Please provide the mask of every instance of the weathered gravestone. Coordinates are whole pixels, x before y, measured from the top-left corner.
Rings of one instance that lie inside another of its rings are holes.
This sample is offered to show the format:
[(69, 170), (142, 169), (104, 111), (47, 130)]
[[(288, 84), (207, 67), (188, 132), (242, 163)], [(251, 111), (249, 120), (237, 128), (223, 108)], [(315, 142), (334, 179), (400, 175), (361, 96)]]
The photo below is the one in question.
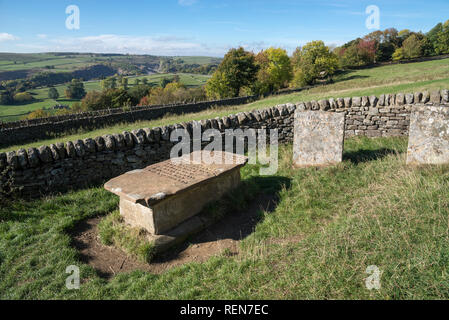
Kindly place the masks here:
[(407, 156), (407, 164), (413, 164), (417, 165), (424, 164), (440, 164), (449, 163), (449, 106), (415, 106), (412, 110), (410, 118), (409, 141)]
[[(150, 234), (157, 235), (164, 234), (175, 228), (183, 222), (198, 214), (206, 204), (218, 199), (227, 192), (238, 186), (240, 182), (240, 168), (247, 163), (247, 157), (224, 152), (214, 152), (198, 151), (179, 158), (169, 160), (152, 165), (144, 169), (132, 171), (111, 180), (105, 184), (105, 188), (120, 197), (120, 213), (127, 224), (147, 230)], [(215, 163), (210, 164), (205, 156), (215, 156), (223, 164)]]
[(294, 166), (298, 167), (315, 166), (323, 166), (336, 164), (342, 161), (343, 152), (345, 117), (344, 113), (321, 112), (315, 111), (298, 111), (295, 112), (294, 131), (294, 141), (293, 158)]

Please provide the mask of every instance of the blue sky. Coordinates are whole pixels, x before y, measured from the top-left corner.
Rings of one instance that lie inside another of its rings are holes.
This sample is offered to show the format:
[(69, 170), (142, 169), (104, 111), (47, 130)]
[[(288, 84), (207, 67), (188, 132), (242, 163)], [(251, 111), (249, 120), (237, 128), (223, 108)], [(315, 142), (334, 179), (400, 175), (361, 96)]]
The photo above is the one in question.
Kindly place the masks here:
[[(291, 53), (295, 48), (312, 40), (323, 40), (329, 45), (339, 45), (373, 31), (366, 28), (365, 22), (368, 16), (365, 12), (368, 5), (377, 5), (380, 10), (380, 28), (394, 27), (400, 30), (406, 28), (417, 31), (429, 31), (436, 23), (449, 20), (449, 0), (401, 0), (397, 1), (375, 0), (364, 1), (348, 0), (272, 0), (130, 0), (126, 1), (84, 0), (0, 0), (0, 52), (35, 52), (66, 51), (171, 55), (198, 55), (221, 56), (231, 47), (242, 46), (255, 52), (271, 46), (282, 47)], [(66, 8), (70, 5), (78, 5), (80, 12), (80, 30), (70, 30), (66, 28)]]

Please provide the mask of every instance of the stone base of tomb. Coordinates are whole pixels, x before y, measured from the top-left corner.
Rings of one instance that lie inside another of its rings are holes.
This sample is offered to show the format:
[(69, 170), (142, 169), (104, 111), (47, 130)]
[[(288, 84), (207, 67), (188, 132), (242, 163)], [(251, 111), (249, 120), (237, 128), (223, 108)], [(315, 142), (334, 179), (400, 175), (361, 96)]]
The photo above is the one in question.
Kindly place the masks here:
[(148, 241), (153, 245), (154, 254), (159, 254), (167, 251), (175, 246), (180, 244), (190, 237), (198, 233), (217, 222), (220, 220), (220, 217), (214, 216), (207, 212), (203, 212), (188, 219), (169, 231), (163, 234), (159, 235), (148, 234), (147, 237)]
[(167, 197), (153, 205), (149, 206), (139, 203), (135, 203), (122, 197), (120, 200), (120, 213), (123, 217), (125, 222), (133, 227), (143, 228), (153, 235), (166, 235), (173, 231), (177, 232), (175, 227), (184, 221), (196, 215), (208, 204), (219, 199), (226, 193), (236, 188), (240, 183), (240, 168), (238, 167), (223, 174), (184, 191)]

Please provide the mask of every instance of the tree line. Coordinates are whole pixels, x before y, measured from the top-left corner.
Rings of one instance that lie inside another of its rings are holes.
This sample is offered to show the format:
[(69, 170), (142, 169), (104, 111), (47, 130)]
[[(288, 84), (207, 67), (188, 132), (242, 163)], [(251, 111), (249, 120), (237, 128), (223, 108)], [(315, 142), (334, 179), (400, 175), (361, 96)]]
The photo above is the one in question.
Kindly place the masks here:
[(212, 99), (219, 99), (247, 95), (260, 95), (276, 91), (286, 87), (298, 87), (315, 84), (320, 81), (329, 81), (338, 69), (371, 65), (381, 62), (395, 61), (440, 55), (449, 54), (449, 20), (444, 23), (439, 23), (427, 33), (413, 32), (407, 29), (399, 31), (393, 28), (373, 32), (361, 38), (355, 39), (341, 46), (332, 49), (325, 45), (323, 41), (313, 41), (302, 47), (298, 47), (290, 58), (282, 48), (270, 48), (255, 54), (241, 48), (231, 49), (225, 56), (223, 60), (206, 85), (207, 96)]

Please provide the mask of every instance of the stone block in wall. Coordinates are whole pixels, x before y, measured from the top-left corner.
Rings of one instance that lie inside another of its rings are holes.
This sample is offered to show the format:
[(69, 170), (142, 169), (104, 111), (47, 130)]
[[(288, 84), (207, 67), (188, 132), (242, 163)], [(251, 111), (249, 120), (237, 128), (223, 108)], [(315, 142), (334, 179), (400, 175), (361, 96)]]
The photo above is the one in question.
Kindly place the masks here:
[(377, 106), (378, 98), (375, 96), (373, 95), (369, 97), (369, 103), (371, 107), (375, 107)]
[(362, 107), (366, 107), (369, 106), (369, 98), (366, 96), (362, 96), (361, 99), (361, 105)]
[(373, 115), (378, 115), (379, 113), (379, 108), (375, 107), (369, 107), (367, 114), (372, 116)]
[(405, 104), (405, 97), (403, 93), (399, 93), (396, 95), (396, 99), (395, 104), (396, 105), (400, 106)]
[(75, 140), (77, 141), (73, 142), (75, 148), (76, 156), (80, 158), (83, 158), (86, 154), (86, 150), (84, 144), (82, 140)]
[(330, 105), (328, 100), (322, 99), (323, 100), (319, 100), (318, 103), (321, 111), (326, 111), (330, 109)]
[(372, 130), (368, 129), (367, 131), (366, 129), (365, 135), (368, 137), (379, 137), (383, 134), (378, 130), (376, 129)]
[(405, 96), (405, 103), (408, 104), (413, 104), (414, 102), (414, 94), (412, 93), (407, 93)]
[(345, 107), (345, 103), (343, 98), (337, 98), (337, 107), (339, 108), (343, 108)]
[[(276, 107), (279, 111), (280, 116), (284, 116), (288, 114), (288, 112), (287, 108), (285, 104), (281, 104), (283, 105), (280, 105)], [(265, 109), (264, 110), (265, 112)]]
[(352, 100), (352, 105), (351, 105), (354, 109), (354, 107), (356, 108), (361, 107), (361, 98), (359, 97), (353, 97)]
[[(201, 119), (203, 120), (200, 120), (202, 131), (205, 131), (211, 128), (210, 120), (206, 119)], [(161, 132), (163, 136), (165, 132), (165, 127), (161, 127)], [(166, 141), (168, 141), (168, 139), (167, 139), (162, 136), (162, 139)]]
[(12, 167), (13, 169), (17, 169), (19, 168), (19, 164), (17, 155), (15, 151), (11, 151), (6, 153), (7, 158), (7, 162), (8, 166)]
[(353, 130), (345, 130), (345, 137), (348, 138), (355, 136), (355, 131)]
[(444, 88), (441, 92), (441, 97), (442, 103), (449, 103), (449, 90), (445, 89)]
[(126, 148), (126, 144), (124, 136), (121, 134), (113, 134), (113, 136), (116, 142), (116, 147), (118, 150), (122, 150)]
[(122, 134), (124, 138), (126, 147), (131, 148), (134, 146), (134, 141), (131, 133), (127, 131), (122, 132)]
[(302, 102), (298, 103), (296, 105), (297, 110), (301, 111), (305, 111), (306, 109), (306, 105)]
[(306, 110), (312, 110), (312, 105), (311, 101), (307, 101), (306, 103), (305, 101)]
[(294, 114), (295, 110), (296, 110), (296, 106), (295, 105), (291, 103), (287, 103), (286, 105), (287, 111), (290, 114)]
[(139, 130), (134, 130), (130, 133), (132, 133), (133, 141), (134, 139), (134, 144), (137, 145), (146, 143), (146, 134), (144, 130), (142, 129), (137, 129)]
[[(231, 122), (229, 118), (230, 117), (224, 116), (222, 119), (223, 125), (225, 129), (229, 129), (231, 126)], [(253, 114), (258, 122), (259, 120), (260, 122), (260, 117), (261, 119), (259, 112), (257, 111), (258, 112), (253, 112)]]
[(0, 170), (4, 168), (6, 168), (7, 164), (7, 158), (6, 153), (0, 153)]
[(39, 153), (37, 149), (35, 148), (29, 148), (27, 152), (28, 158), (28, 162), (30, 166), (31, 167), (33, 168), (38, 166), (40, 164)]
[(60, 143), (56, 143), (56, 145), (60, 159), (64, 159), (67, 158), (67, 154), (66, 149), (63, 142), (58, 142)]
[[(218, 122), (216, 118), (214, 119), (209, 120), (211, 121), (211, 129), (217, 129), (215, 130), (219, 129)], [(245, 113), (245, 116), (249, 119), (251, 119), (251, 116), (249, 114), (251, 113)]]
[(96, 145), (93, 139), (89, 138), (87, 138), (82, 141), (84, 145), (86, 152), (91, 153), (95, 153), (96, 151)]
[(381, 94), (383, 95), (380, 95), (378, 103), (378, 106), (385, 106), (386, 95), (385, 94)]
[(280, 116), (280, 112), (278, 108), (277, 107), (273, 107), (271, 108), (272, 110), (272, 114), (274, 117), (278, 117)]
[(52, 154), (52, 158), (56, 161), (60, 160), (61, 158), (59, 154), (59, 151), (56, 145), (55, 144), (51, 144), (49, 147)]
[[(108, 151), (114, 151), (116, 148), (116, 142), (113, 136), (109, 134), (103, 136), (103, 139), (105, 143), (105, 150)], [(141, 130), (136, 130), (139, 131)]]
[(430, 100), (430, 93), (428, 91), (424, 91), (423, 93), (421, 102), (424, 103), (428, 103)]
[(39, 159), (44, 163), (49, 163), (53, 162), (52, 154), (50, 148), (47, 146), (42, 146), (38, 148)]
[(99, 136), (94, 139), (96, 146), (97, 151), (100, 152), (104, 151), (106, 148), (105, 142), (103, 138), (104, 137)]
[(311, 103), (311, 110), (315, 111), (319, 110), (320, 107), (317, 101), (316, 100), (312, 100)]
[(430, 102), (434, 104), (440, 104), (441, 100), (441, 96), (440, 91), (432, 91), (430, 95)]
[[(224, 130), (224, 126), (223, 122), (221, 118), (217, 117), (216, 119), (218, 126), (218, 130), (222, 131)], [(254, 113), (252, 110), (250, 113), (252, 118), (254, 118), (255, 121), (255, 119)]]
[(237, 118), (240, 125), (242, 125), (248, 121), (249, 120), (246, 115), (242, 112), (241, 112), (237, 114)]
[[(261, 116), (261, 120), (265, 120), (269, 117), (268, 113), (266, 109), (262, 109), (260, 112)], [(236, 117), (232, 115), (230, 117), (231, 119), (231, 121), (234, 125), (235, 123), (236, 122), (232, 120), (236, 118)], [(279, 111), (281, 115), (282, 113), (282, 108)], [(234, 127), (236, 127), (235, 125)]]
[(18, 150), (16, 154), (17, 154), (18, 161), (19, 165), (22, 169), (24, 169), (28, 168), (28, 157), (27, 153), (25, 149), (22, 149)]
[(414, 103), (421, 103), (422, 99), (422, 95), (423, 96), (421, 92), (415, 92), (414, 95)]
[(344, 98), (344, 104), (345, 108), (349, 108), (352, 107), (352, 99), (351, 97), (348, 97)]

